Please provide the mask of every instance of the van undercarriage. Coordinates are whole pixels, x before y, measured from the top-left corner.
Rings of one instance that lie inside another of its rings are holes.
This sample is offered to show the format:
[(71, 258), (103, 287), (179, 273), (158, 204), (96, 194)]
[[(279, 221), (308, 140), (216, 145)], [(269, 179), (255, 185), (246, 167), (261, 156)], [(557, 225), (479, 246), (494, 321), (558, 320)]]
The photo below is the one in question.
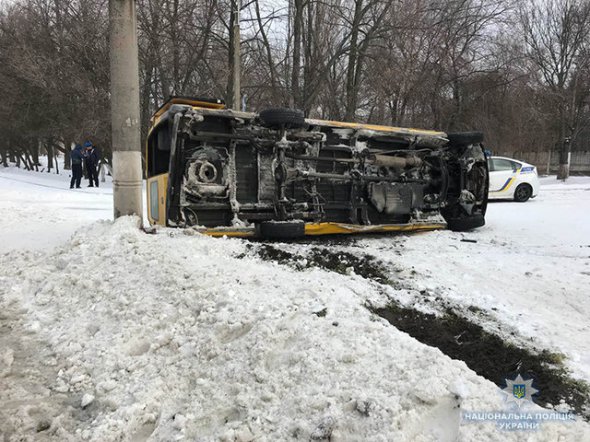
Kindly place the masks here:
[(152, 175), (165, 172), (169, 173), (166, 204), (166, 225), (223, 230), (249, 229), (264, 237), (296, 237), (306, 233), (305, 224), (330, 223), (357, 227), (352, 231), (367, 231), (376, 226), (430, 226), (466, 230), (483, 225), (488, 193), (488, 170), (481, 142), (481, 133), (454, 134), (306, 119), (297, 111), (286, 109), (269, 109), (258, 114), (197, 108), (173, 103), (150, 136), (147, 162), (168, 163), (165, 170), (153, 170)]

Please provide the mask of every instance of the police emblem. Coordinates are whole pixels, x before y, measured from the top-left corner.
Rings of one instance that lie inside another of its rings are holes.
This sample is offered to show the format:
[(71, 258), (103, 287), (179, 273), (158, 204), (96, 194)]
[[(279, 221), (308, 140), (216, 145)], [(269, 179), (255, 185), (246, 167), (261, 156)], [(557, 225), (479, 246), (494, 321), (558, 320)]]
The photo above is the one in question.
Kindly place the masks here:
[(526, 385), (524, 384), (514, 384), (513, 387), (513, 394), (517, 399), (521, 399), (526, 396)]
[(506, 395), (506, 402), (512, 402), (520, 408), (524, 403), (533, 402), (532, 396), (538, 393), (538, 390), (532, 386), (533, 381), (532, 379), (524, 380), (520, 374), (514, 380), (506, 379), (506, 387), (502, 390)]

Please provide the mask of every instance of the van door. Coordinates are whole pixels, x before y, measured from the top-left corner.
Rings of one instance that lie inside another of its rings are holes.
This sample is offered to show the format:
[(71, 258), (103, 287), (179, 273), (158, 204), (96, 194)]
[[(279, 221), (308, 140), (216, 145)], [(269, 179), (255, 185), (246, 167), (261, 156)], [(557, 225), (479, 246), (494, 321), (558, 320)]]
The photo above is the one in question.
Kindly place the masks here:
[(161, 174), (147, 179), (147, 189), (148, 211), (148, 219), (151, 225), (155, 224), (165, 226), (166, 224), (166, 200), (168, 177), (168, 173), (164, 174)]

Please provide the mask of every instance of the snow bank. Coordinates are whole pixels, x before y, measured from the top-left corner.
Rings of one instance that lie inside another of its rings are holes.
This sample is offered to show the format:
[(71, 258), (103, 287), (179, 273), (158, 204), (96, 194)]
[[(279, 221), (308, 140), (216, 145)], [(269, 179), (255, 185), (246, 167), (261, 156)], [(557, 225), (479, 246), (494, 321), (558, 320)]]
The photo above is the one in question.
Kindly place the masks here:
[[(6, 419), (7, 427), (24, 437), (40, 425), (38, 416), (43, 416), (44, 436), (53, 440), (257, 440), (381, 440), (418, 441), (473, 440), (522, 440), (523, 433), (498, 432), (493, 424), (460, 425), (460, 410), (499, 410), (505, 404), (497, 386), (471, 372), (464, 363), (449, 359), (438, 350), (421, 344), (372, 314), (364, 306), (366, 299), (383, 297), (373, 285), (357, 275), (342, 275), (313, 268), (300, 272), (251, 256), (243, 240), (214, 239), (178, 230), (161, 229), (153, 236), (138, 231), (135, 219), (124, 218), (114, 223), (100, 222), (75, 234), (70, 242), (48, 255), (14, 252), (0, 256), (0, 308), (27, 309), (23, 327), (48, 345), (44, 367), (49, 383), (43, 397), (56, 397), (52, 408), (39, 399), (36, 413), (30, 413), (30, 404), (16, 405)], [(526, 434), (527, 440), (589, 440), (588, 424), (579, 422), (571, 424), (546, 424), (541, 432)], [(4, 383), (4, 394), (14, 397), (19, 380)]]

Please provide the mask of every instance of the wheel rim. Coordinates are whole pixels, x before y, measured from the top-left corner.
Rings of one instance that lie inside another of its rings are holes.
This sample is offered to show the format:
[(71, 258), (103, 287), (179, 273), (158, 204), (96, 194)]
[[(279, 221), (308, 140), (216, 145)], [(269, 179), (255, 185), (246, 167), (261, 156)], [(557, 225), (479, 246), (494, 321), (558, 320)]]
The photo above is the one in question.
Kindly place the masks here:
[(529, 188), (525, 186), (523, 186), (516, 189), (516, 195), (519, 200), (527, 199), (529, 196)]

